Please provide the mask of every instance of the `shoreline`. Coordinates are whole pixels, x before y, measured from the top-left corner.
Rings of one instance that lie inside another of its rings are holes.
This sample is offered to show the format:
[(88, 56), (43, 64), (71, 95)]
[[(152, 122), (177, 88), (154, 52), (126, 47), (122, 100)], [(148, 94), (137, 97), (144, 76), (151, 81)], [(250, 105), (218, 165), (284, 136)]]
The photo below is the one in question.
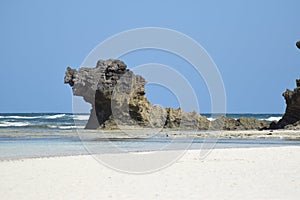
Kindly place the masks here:
[[(268, 139), (263, 139), (259, 138), (257, 139), (241, 138), (243, 139), (236, 138), (215, 140), (215, 138), (205, 138), (205, 140), (197, 141), (197, 139), (187, 142), (192, 142), (187, 146), (180, 146), (180, 143), (185, 143), (185, 139), (181, 140), (183, 138), (178, 138), (175, 142), (178, 142), (178, 146), (174, 148), (158, 149), (141, 149), (118, 151), (100, 150), (96, 152), (91, 152), (89, 148), (89, 144), (84, 142), (78, 147), (83, 151), (73, 152), (67, 152), (69, 151), (63, 153), (59, 151), (55, 153), (49, 149), (49, 153), (38, 152), (35, 154), (29, 154), (21, 155), (15, 154), (14, 156), (10, 155), (0, 157), (0, 162), (8, 162), (21, 160), (34, 159), (51, 158), (62, 157), (85, 156), (109, 155), (111, 154), (115, 155), (118, 154), (122, 155), (138, 153), (153, 153), (160, 152), (183, 151), (187, 152), (190, 151), (212, 151), (216, 150), (237, 149), (253, 149), (257, 148), (261, 149), (266, 148), (300, 147), (300, 142), (292, 140), (286, 140), (274, 138)], [(136, 143), (137, 142), (144, 139), (137, 139)], [(109, 140), (104, 142), (110, 142)]]
[[(100, 154), (92, 154), (88, 152), (87, 153), (79, 154), (72, 154), (58, 155), (38, 156), (14, 158), (2, 159), (1, 157), (0, 162), (11, 162), (28, 160), (35, 159), (41, 159), (60, 158), (68, 157), (87, 156), (96, 156)], [(117, 152), (116, 153), (110, 152), (103, 153), (100, 155), (107, 155), (105, 156), (120, 154), (124, 155), (125, 154), (144, 153), (149, 154), (147, 153), (152, 153), (169, 151), (196, 151), (207, 150), (205, 149), (175, 149), (177, 150), (171, 149), (166, 149), (162, 150), (149, 150), (141, 151), (121, 152), (123, 153)], [(236, 147), (218, 148), (214, 148), (208, 151), (220, 150), (233, 149), (254, 149), (273, 148), (293, 147), (298, 147), (296, 148), (300, 147), (296, 145), (291, 145), (287, 146), (281, 145), (283, 146), (266, 146), (256, 147), (258, 146), (252, 147)]]
[[(50, 132), (16, 132), (0, 132), (0, 151), (2, 152), (0, 156), (0, 162), (8, 160), (18, 160), (36, 158), (59, 157), (83, 155), (95, 154), (123, 153), (134, 152), (156, 152), (162, 150), (168, 151), (185, 149), (192, 150), (213, 148), (216, 149), (241, 148), (260, 148), (294, 146), (300, 146), (300, 131), (289, 130), (279, 131), (281, 130), (269, 131), (255, 131), (251, 130), (247, 131), (200, 131), (196, 132), (185, 130), (186, 131), (164, 130), (153, 135), (145, 130), (132, 129), (129, 135), (120, 131), (84, 130), (79, 134), (74, 130), (70, 131)], [(187, 143), (191, 143), (189, 147)]]
[(114, 139), (132, 139), (155, 138), (208, 138), (231, 139), (236, 139), (234, 138), (243, 139), (283, 139), (300, 140), (300, 130), (287, 130), (283, 129), (275, 130), (195, 130), (191, 131), (191, 130), (163, 129), (158, 131), (151, 129), (143, 129), (131, 128), (133, 129), (115, 130), (89, 130), (83, 129), (73, 130), (47, 131), (38, 131), (33, 132), (30, 130), (0, 130), (0, 138), (33, 138), (46, 137), (53, 138), (57, 137), (74, 138), (86, 138), (84, 139), (94, 138), (105, 139), (109, 138)]
[[(8, 162), (0, 162), (0, 195), (10, 199), (81, 199), (93, 199), (97, 198), (106, 199), (148, 199), (197, 199), (202, 198), (211, 199), (296, 199), (300, 194), (300, 173), (299, 169), (300, 161), (300, 147), (287, 147), (215, 149), (203, 159), (199, 158), (199, 150), (189, 150), (178, 160), (170, 166), (154, 173), (139, 175), (118, 172), (101, 164), (89, 155), (27, 159)], [(122, 157), (130, 156), (125, 153)]]

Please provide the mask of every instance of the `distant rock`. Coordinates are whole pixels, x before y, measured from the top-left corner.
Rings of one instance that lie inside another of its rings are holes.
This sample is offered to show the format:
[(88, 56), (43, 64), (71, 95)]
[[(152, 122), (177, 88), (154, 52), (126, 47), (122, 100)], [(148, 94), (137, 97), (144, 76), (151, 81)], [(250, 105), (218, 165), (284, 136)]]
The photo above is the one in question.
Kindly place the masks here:
[(212, 122), (211, 127), (211, 129), (215, 129), (220, 130), (218, 129), (229, 130), (261, 130), (266, 129), (269, 127), (270, 123), (265, 120), (258, 120), (254, 118), (247, 118), (243, 117), (235, 120), (236, 119), (232, 118), (221, 117)]
[[(278, 129), (296, 127), (300, 120), (300, 79), (297, 79), (296, 82), (296, 88), (292, 91), (288, 89), (283, 93), (283, 97), (285, 98), (286, 104), (286, 109), (285, 113), (282, 118), (276, 123), (277, 122), (273, 122), (270, 126), (271, 129)], [(293, 125), (294, 123), (295, 125), (295, 126)]]
[(300, 41), (298, 41), (297, 40), (296, 45), (300, 50)]
[(245, 130), (250, 130), (255, 129), (262, 130), (267, 128), (268, 126), (269, 128), (270, 123), (265, 120), (260, 120), (253, 118), (249, 118), (243, 117), (239, 119), (237, 119), (238, 125), (238, 127), (243, 127), (240, 129)]

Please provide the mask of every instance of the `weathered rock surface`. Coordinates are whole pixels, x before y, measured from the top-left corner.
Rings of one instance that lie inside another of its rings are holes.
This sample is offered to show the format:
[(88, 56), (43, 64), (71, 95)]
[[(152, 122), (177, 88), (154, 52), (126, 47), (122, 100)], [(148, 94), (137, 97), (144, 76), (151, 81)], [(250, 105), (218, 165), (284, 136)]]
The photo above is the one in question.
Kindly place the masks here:
[(210, 128), (213, 129), (233, 130), (261, 130), (266, 129), (268, 128), (270, 123), (265, 120), (258, 120), (254, 118), (247, 118), (243, 117), (235, 120), (234, 118), (229, 118), (231, 117), (225, 118), (227, 117), (222, 117), (213, 121)]
[(197, 112), (189, 113), (185, 113), (180, 109), (175, 110), (171, 108), (163, 108), (159, 106), (154, 106), (149, 102), (145, 96), (146, 92), (144, 87), (146, 83), (145, 79), (139, 75), (135, 75), (132, 71), (128, 70), (126, 64), (119, 60), (110, 59), (108, 60), (99, 60), (95, 68), (81, 68), (77, 71), (68, 67), (66, 71), (64, 82), (68, 84), (72, 87), (74, 95), (83, 97), (85, 101), (91, 104), (92, 106), (90, 117), (86, 126), (87, 129), (94, 129), (101, 128), (114, 129), (121, 125), (128, 126), (155, 127), (178, 128), (184, 125), (184, 128), (196, 128), (207, 129), (209, 122), (206, 118), (201, 116)]
[(77, 96), (82, 96), (86, 102), (90, 103), (92, 107), (89, 119), (86, 128), (91, 129), (103, 128), (110, 129), (116, 129), (121, 126), (139, 127), (181, 129), (206, 130), (211, 128), (214, 129), (237, 130), (262, 129), (269, 126), (267, 122), (254, 119), (241, 118), (237, 120), (223, 117), (211, 122), (205, 117), (196, 112), (184, 112), (180, 109), (167, 108), (163, 108), (159, 106), (154, 106), (149, 102), (145, 96), (146, 92), (144, 87), (146, 83), (145, 79), (139, 75), (135, 75), (132, 71), (128, 70), (126, 64), (120, 60), (111, 59), (107, 60), (99, 60), (95, 68), (81, 68), (77, 70), (68, 67), (65, 75), (64, 82), (72, 87), (73, 94)]
[(277, 122), (273, 122), (270, 126), (271, 129), (292, 128), (291, 127), (295, 128), (300, 122), (300, 79), (297, 79), (296, 82), (296, 88), (292, 91), (288, 89), (283, 93), (283, 97), (285, 98), (286, 104), (286, 109), (285, 113), (282, 118), (276, 123)]

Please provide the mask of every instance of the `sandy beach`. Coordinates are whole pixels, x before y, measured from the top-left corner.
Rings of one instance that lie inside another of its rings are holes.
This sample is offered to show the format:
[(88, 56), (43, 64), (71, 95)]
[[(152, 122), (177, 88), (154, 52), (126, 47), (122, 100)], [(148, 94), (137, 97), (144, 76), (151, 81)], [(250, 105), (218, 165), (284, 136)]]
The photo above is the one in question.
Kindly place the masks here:
[(299, 16), (300, 0), (281, 1), (142, 1), (35, 1), (1, 1), (0, 64), (0, 200), (209, 200), (300, 200), (300, 55)]
[[(190, 150), (180, 159), (170, 166), (154, 173), (139, 175), (118, 172), (103, 165), (89, 155), (41, 158), (4, 161), (0, 161), (0, 196), (4, 199), (116, 199), (298, 199), (300, 195), (300, 147), (288, 147), (249, 148), (229, 149), (214, 149), (205, 159), (199, 159), (199, 150)], [(124, 159), (131, 154), (123, 154)]]

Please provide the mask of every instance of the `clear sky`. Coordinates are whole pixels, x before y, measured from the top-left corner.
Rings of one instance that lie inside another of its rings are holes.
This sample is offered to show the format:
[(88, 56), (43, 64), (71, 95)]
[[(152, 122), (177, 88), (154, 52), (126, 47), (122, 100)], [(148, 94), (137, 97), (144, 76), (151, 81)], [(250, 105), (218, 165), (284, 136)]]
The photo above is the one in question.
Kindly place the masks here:
[[(0, 52), (1, 56), (0, 63), (1, 68), (0, 79), (0, 112), (72, 112), (72, 95), (70, 87), (63, 84), (64, 73), (67, 66), (78, 68), (86, 56), (95, 46), (108, 37), (115, 34), (128, 29), (143, 27), (162, 27), (177, 30), (193, 38), (206, 49), (220, 70), (225, 85), (227, 97), (227, 110), (231, 113), (284, 113), (285, 104), (281, 94), (287, 88), (293, 89), (295, 85), (295, 79), (300, 77), (300, 51), (295, 46), (296, 41), (300, 39), (299, 12), (300, 0), (255, 0), (249, 1), (237, 0), (177, 1), (171, 0), (129, 1), (101, 1), (97, 0), (75, 1), (3, 0), (0, 4)], [(184, 65), (180, 60), (172, 59), (171, 63), (165, 63), (171, 56), (162, 54), (154, 56), (157, 52), (145, 52), (136, 53), (123, 58), (129, 67), (139, 64), (150, 62), (160, 62), (172, 65)], [(192, 82), (193, 86), (200, 91), (198, 95), (203, 112), (209, 112), (209, 99), (206, 89), (201, 94), (202, 83)], [(155, 103), (176, 107), (175, 103), (167, 102), (167, 98), (162, 98), (157, 89), (148, 98)]]

